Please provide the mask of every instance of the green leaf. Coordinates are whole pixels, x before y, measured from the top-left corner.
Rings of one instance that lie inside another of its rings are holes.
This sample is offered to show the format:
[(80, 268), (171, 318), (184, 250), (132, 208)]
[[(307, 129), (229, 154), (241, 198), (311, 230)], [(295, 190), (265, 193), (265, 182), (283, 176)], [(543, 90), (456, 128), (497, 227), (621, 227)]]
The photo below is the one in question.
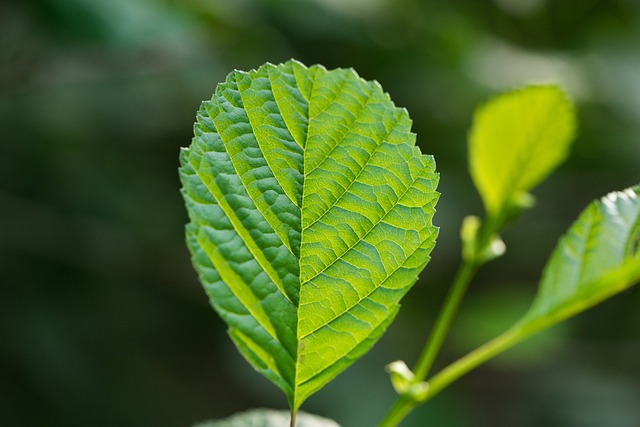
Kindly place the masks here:
[(469, 155), (471, 176), (483, 200), (487, 213), (493, 216), (504, 214), (506, 210), (522, 208), (532, 204), (527, 192), (547, 177), (566, 157), (575, 132), (575, 116), (574, 109), (561, 90), (555, 86), (531, 86), (523, 89), (504, 94), (491, 100), (476, 111), (469, 137)]
[[(281, 411), (265, 409), (254, 409), (243, 413), (234, 415), (226, 419), (217, 421), (209, 421), (192, 426), (194, 427), (290, 427), (290, 415), (288, 411)], [(296, 424), (297, 427), (340, 427), (337, 423), (332, 420), (301, 412), (297, 415)]]
[(182, 190), (190, 219), (185, 231), (195, 267), (214, 308), (229, 327), (229, 334), (244, 357), (259, 371), (284, 391), (293, 411), (308, 397), (369, 350), (396, 315), (401, 298), (413, 284), (428, 261), (438, 231), (431, 222), (438, 196), (436, 189), (438, 179), (433, 158), (421, 154), (410, 131), (411, 123), (406, 110), (397, 108), (376, 82), (366, 82), (349, 69), (327, 70), (319, 66), (308, 67), (291, 60), (278, 66), (267, 64), (251, 72), (233, 71), (199, 110), (192, 145), (180, 153)]
[(640, 186), (620, 192), (615, 192), (591, 204), (580, 216), (566, 235), (561, 238), (545, 269), (537, 295), (532, 306), (520, 323), (519, 327), (527, 329), (540, 329), (578, 313), (627, 288), (640, 280), (640, 254), (638, 250), (638, 240), (640, 236)]
[(468, 371), (535, 334), (579, 313), (640, 282), (640, 185), (620, 192), (614, 192), (590, 204), (560, 240), (545, 268), (538, 293), (531, 307), (518, 323), (506, 332), (455, 362), (433, 377), (429, 382), (431, 386), (429, 398), (436, 394), (450, 383)]

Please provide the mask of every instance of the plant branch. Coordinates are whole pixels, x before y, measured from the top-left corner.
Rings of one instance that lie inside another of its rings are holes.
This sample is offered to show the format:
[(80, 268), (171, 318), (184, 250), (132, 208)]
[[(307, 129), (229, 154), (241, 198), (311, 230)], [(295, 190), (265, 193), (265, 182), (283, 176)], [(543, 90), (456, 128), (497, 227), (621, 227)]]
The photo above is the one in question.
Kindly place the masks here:
[(414, 373), (417, 381), (423, 381), (427, 376), (440, 350), (468, 287), (470, 282), (478, 268), (477, 262), (469, 261), (463, 261), (456, 275), (445, 302), (436, 320), (432, 331), (421, 353), (414, 369)]
[(400, 395), (379, 425), (379, 427), (394, 427), (398, 425), (414, 408), (418, 403), (414, 401), (410, 400)]
[[(437, 318), (432, 331), (418, 359), (414, 371), (416, 382), (424, 381), (430, 370), (437, 356), (469, 285), (478, 267), (476, 262), (468, 260), (463, 260), (453, 282), (445, 302)], [(424, 403), (412, 400), (400, 395), (378, 427), (395, 427), (418, 405)], [(431, 389), (431, 383), (428, 396), (432, 396)]]
[[(414, 371), (416, 381), (424, 381), (429, 373), (447, 335), (470, 283), (479, 267), (491, 258), (484, 258), (488, 247), (492, 244), (494, 236), (503, 224), (503, 212), (496, 216), (490, 215), (485, 223), (473, 238), (473, 253), (463, 257), (462, 261), (451, 286), (450, 290), (434, 324), (433, 328), (416, 364)], [(463, 245), (470, 244), (464, 241), (467, 237), (463, 236)]]
[(422, 403), (426, 402), (437, 394), (453, 382), (465, 374), (494, 357), (517, 344), (530, 336), (530, 333), (524, 333), (521, 328), (515, 327), (506, 332), (485, 344), (449, 365), (432, 377), (429, 381), (430, 386), (428, 396)]
[[(415, 377), (414, 382), (418, 383), (426, 379), (448, 333), (470, 283), (479, 267), (492, 258), (486, 256), (489, 247), (492, 243), (496, 234), (504, 224), (504, 210), (497, 215), (490, 215), (487, 220), (474, 236), (473, 253), (468, 256), (464, 256), (451, 286), (448, 294), (435, 322), (432, 330), (419, 357), (414, 370)], [(456, 376), (457, 371), (454, 371), (451, 381), (448, 376), (440, 377), (440, 389), (437, 389), (429, 382), (429, 390), (426, 399), (418, 401), (402, 396), (398, 398), (382, 421), (379, 427), (395, 427), (417, 406), (424, 403), (452, 381), (468, 371), (465, 371)], [(470, 243), (463, 241), (463, 245)], [(473, 365), (469, 369), (478, 365)]]

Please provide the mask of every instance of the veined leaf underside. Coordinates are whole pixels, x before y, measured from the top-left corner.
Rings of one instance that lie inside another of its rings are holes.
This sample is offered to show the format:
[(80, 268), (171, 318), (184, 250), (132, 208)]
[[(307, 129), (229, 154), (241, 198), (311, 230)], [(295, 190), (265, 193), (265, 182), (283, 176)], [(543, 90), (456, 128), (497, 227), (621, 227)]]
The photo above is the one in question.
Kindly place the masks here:
[(250, 363), (285, 392), (294, 411), (302, 401), (365, 353), (378, 339), (395, 316), (402, 296), (408, 291), (427, 262), (437, 234), (432, 219), (438, 197), (436, 189), (438, 179), (433, 158), (421, 154), (410, 130), (411, 122), (406, 111), (395, 106), (377, 83), (364, 81), (351, 70), (327, 70), (318, 66), (308, 68), (296, 61), (275, 66), (268, 64), (249, 72), (234, 71), (217, 88), (211, 100), (203, 103), (198, 113), (191, 146), (181, 152), (181, 179), (190, 221), (187, 227), (187, 241), (198, 274), (216, 311), (229, 326), (230, 336)]

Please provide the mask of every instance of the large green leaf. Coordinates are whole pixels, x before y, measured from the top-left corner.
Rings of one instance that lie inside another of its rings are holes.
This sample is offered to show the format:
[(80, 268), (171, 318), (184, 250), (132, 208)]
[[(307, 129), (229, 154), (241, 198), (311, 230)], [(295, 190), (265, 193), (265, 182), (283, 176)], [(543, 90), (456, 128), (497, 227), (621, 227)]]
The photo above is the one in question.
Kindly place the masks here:
[(191, 221), (185, 229), (193, 263), (216, 311), (229, 326), (229, 334), (245, 358), (260, 372), (285, 391), (293, 412), (308, 397), (361, 356), (377, 341), (398, 311), (400, 298), (406, 293), (428, 261), (438, 231), (431, 222), (438, 196), (436, 189), (438, 179), (433, 158), (421, 154), (410, 131), (411, 122), (405, 109), (396, 108), (377, 83), (364, 81), (350, 69), (327, 70), (319, 66), (308, 67), (291, 60), (278, 66), (268, 64), (249, 72), (234, 71), (199, 110), (192, 145), (181, 152), (181, 176), (184, 197)]
[[(203, 422), (192, 427), (290, 427), (290, 415), (288, 411), (282, 411), (266, 409), (253, 409), (243, 413), (237, 414), (223, 420)], [(296, 427), (339, 427), (338, 423), (332, 420), (301, 412), (297, 416), (296, 423)]]
[(588, 206), (560, 240), (545, 268), (538, 293), (530, 309), (514, 327), (451, 365), (433, 377), (429, 382), (431, 386), (429, 396), (434, 395), (453, 380), (478, 365), (537, 333), (583, 311), (640, 282), (640, 185), (620, 192), (614, 192)]
[(515, 204), (519, 204), (523, 196), (536, 185), (547, 177), (566, 157), (575, 132), (575, 114), (572, 106), (561, 91), (555, 86), (532, 86), (505, 94), (491, 100), (476, 111), (472, 128), (469, 137), (469, 149), (470, 171), (474, 182), (490, 215), (500, 215), (503, 210)]

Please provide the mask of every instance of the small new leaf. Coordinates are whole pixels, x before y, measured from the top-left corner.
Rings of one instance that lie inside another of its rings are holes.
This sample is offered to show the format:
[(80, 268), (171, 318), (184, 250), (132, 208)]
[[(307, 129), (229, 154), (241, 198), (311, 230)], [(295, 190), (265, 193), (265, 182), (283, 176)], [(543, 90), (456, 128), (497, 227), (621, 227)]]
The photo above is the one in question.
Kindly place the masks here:
[(411, 385), (415, 380), (415, 375), (408, 367), (404, 361), (399, 360), (388, 364), (384, 369), (390, 374), (390, 378), (392, 385), (397, 393), (401, 395), (405, 394)]
[(185, 232), (195, 268), (215, 310), (228, 325), (231, 338), (251, 365), (284, 391), (294, 414), (302, 402), (370, 349), (396, 315), (401, 297), (408, 291), (428, 261), (438, 231), (431, 223), (438, 197), (436, 190), (438, 179), (433, 158), (419, 153), (407, 111), (396, 107), (376, 82), (367, 82), (348, 69), (327, 70), (317, 65), (309, 68), (294, 60), (277, 66), (268, 64), (250, 72), (234, 71), (217, 88), (211, 100), (203, 103), (198, 113), (191, 146), (180, 153), (182, 192), (190, 219)]
[(395, 391), (401, 396), (416, 402), (420, 402), (426, 398), (430, 387), (428, 383), (424, 381), (416, 381), (414, 373), (408, 368), (404, 361), (396, 361), (387, 365), (385, 369), (390, 375), (390, 379)]
[(475, 113), (473, 124), (469, 137), (469, 154), (471, 175), (484, 203), (487, 213), (491, 216), (509, 215), (514, 214), (505, 211), (519, 210), (530, 205), (532, 199), (526, 193), (547, 177), (567, 156), (575, 131), (575, 115), (573, 107), (559, 88), (555, 86), (530, 86), (495, 98), (479, 108)]

